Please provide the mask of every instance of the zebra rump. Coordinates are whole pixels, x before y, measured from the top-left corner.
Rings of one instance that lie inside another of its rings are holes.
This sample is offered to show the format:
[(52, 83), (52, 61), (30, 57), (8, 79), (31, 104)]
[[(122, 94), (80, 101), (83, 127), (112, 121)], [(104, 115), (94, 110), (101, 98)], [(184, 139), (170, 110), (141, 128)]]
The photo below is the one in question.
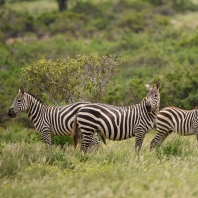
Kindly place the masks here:
[(170, 133), (175, 132), (180, 135), (185, 136), (196, 134), (197, 141), (198, 139), (198, 109), (196, 108), (189, 110), (180, 109), (175, 107), (166, 107), (159, 111), (159, 112), (156, 118), (156, 122), (157, 130), (155, 137), (152, 140), (150, 144), (150, 148), (151, 150), (156, 147), (160, 146), (168, 136)]

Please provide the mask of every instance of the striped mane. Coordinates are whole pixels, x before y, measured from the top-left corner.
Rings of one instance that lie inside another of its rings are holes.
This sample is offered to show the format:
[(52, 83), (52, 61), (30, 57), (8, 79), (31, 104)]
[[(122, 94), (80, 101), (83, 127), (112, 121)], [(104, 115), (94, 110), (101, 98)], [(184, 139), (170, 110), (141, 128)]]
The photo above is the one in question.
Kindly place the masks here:
[(27, 92), (24, 92), (31, 96), (35, 99), (42, 104), (43, 104), (42, 100), (35, 95), (31, 93)]
[(146, 100), (146, 97), (145, 97), (140, 101), (143, 102)]

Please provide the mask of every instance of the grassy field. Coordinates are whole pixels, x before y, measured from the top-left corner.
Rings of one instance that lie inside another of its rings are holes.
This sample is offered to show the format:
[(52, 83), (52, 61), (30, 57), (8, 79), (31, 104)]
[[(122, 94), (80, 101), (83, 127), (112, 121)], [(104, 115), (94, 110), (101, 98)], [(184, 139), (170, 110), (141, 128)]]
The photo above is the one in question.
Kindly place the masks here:
[[(25, 139), (19, 142), (8, 142), (2, 139), (0, 143), (0, 196), (5, 198), (10, 197), (20, 198), (31, 197), (40, 198), (61, 197), (78, 198), (101, 197), (111, 198), (132, 197), (160, 197), (189, 198), (198, 196), (197, 182), (198, 176), (198, 157), (198, 147), (194, 136), (183, 137), (172, 134), (163, 145), (160, 149), (152, 152), (149, 151), (149, 144), (154, 135), (154, 130), (146, 136), (140, 155), (136, 155), (134, 151), (134, 138), (119, 142), (107, 141), (107, 146), (101, 145), (99, 152), (89, 154), (83, 157), (78, 148), (75, 152), (72, 145), (61, 147), (54, 145), (48, 149), (41, 141), (27, 142)], [(20, 132), (25, 136), (29, 133), (24, 130)]]

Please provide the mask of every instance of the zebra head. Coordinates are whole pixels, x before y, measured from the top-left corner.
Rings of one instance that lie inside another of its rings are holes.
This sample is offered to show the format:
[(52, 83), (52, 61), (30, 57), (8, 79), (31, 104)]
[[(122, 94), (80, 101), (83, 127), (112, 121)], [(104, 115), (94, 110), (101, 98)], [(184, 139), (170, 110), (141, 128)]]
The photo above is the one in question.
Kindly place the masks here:
[(145, 85), (148, 91), (149, 91), (146, 97), (146, 108), (148, 112), (151, 112), (156, 109), (159, 109), (160, 101), (160, 94), (159, 92), (160, 84), (159, 82), (155, 82), (157, 83), (155, 84), (151, 87), (150, 85), (146, 84)]
[(25, 93), (23, 88), (21, 87), (19, 90), (18, 94), (14, 99), (13, 103), (8, 112), (8, 116), (12, 118), (15, 118), (17, 115), (18, 114), (22, 112), (27, 111), (28, 105), (27, 106), (27, 101), (25, 95), (26, 97), (26, 93)]

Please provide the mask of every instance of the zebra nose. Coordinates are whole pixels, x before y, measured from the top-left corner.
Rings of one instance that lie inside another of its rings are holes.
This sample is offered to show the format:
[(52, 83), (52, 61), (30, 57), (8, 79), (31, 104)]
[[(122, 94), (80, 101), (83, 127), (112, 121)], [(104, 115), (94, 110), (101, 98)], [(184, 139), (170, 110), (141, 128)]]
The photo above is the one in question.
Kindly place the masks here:
[(8, 116), (11, 118), (12, 118), (16, 117), (16, 113), (14, 112), (14, 108), (10, 108), (8, 112)]
[(146, 104), (146, 108), (149, 112), (151, 109), (151, 104)]

